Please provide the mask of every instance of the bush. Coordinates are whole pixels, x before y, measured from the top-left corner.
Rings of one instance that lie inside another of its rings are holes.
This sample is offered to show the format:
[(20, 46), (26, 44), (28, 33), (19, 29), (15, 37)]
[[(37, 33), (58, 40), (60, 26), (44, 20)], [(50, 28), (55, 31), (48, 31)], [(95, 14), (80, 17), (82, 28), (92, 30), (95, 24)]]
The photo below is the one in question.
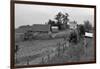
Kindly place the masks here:
[(20, 42), (24, 40), (24, 34), (22, 33), (15, 33), (15, 40), (16, 44), (18, 42)]
[(84, 55), (85, 51), (84, 45), (82, 45), (82, 42), (77, 43), (75, 46), (75, 44), (73, 45), (72, 43), (68, 49), (68, 55), (70, 58), (71, 61), (72, 59), (76, 61), (79, 61), (82, 55)]
[(78, 39), (76, 38), (78, 37), (76, 32), (74, 30), (72, 33), (71, 31), (69, 38), (69, 42), (77, 43)]
[(92, 26), (90, 22), (91, 21), (86, 20), (88, 21), (84, 21), (84, 25), (85, 29), (86, 32), (90, 32), (92, 30)]
[(79, 36), (85, 35), (85, 29), (84, 25), (78, 25), (78, 30)]
[(33, 38), (33, 32), (29, 30), (29, 32), (28, 30), (25, 34), (24, 32), (24, 40), (32, 40)]

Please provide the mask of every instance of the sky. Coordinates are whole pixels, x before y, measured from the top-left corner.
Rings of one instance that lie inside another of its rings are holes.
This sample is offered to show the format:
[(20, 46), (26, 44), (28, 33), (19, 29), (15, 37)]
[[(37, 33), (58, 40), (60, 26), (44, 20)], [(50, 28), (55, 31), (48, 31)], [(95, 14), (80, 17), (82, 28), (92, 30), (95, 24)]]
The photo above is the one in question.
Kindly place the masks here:
[(26, 25), (41, 24), (45, 24), (50, 19), (54, 20), (55, 16), (58, 12), (67, 13), (69, 14), (69, 20), (71, 21), (75, 21), (73, 20), (77, 21), (78, 24), (84, 24), (85, 19), (86, 20), (89, 20), (93, 27), (94, 23), (94, 9), (92, 8), (86, 8), (72, 7), (68, 7), (54, 6), (40, 5), (36, 5), (22, 4), (15, 4), (15, 28), (18, 28), (19, 26)]

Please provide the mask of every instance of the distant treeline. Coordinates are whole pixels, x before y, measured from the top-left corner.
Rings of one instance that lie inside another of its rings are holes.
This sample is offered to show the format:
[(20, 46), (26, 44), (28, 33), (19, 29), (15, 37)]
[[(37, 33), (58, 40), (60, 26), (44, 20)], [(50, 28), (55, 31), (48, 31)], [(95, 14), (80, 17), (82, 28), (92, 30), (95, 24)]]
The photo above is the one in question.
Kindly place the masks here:
[[(71, 16), (67, 13), (65, 13), (59, 12), (58, 14), (54, 16), (54, 20), (49, 19), (48, 22), (47, 22), (43, 24), (48, 24), (52, 26), (58, 26), (59, 30), (63, 30), (69, 28), (68, 22), (70, 21), (69, 16)], [(15, 32), (18, 33), (23, 33), (29, 31), (27, 30), (31, 30), (31, 27), (34, 27), (31, 25), (25, 25), (21, 26), (15, 29)], [(86, 32), (93, 32), (92, 29), (93, 29), (91, 24), (89, 20), (84, 20), (84, 23), (83, 21), (84, 24), (81, 24), (78, 26), (83, 25)], [(76, 20), (73, 21), (78, 22)], [(34, 24), (33, 23), (33, 25), (34, 25)]]

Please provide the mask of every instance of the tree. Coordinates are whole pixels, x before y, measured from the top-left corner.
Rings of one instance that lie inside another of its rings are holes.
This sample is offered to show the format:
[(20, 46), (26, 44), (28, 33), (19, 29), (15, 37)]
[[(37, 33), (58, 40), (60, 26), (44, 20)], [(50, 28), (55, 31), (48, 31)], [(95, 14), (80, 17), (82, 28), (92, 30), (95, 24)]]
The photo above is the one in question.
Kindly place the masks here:
[(78, 30), (79, 36), (85, 35), (85, 29), (84, 25), (80, 24), (79, 26), (78, 24)]
[(49, 18), (48, 24), (52, 25), (50, 26), (55, 25), (55, 21), (54, 21), (50, 19)]
[(66, 26), (69, 20), (68, 16), (69, 18), (69, 14), (67, 13), (66, 12), (64, 16), (63, 14), (63, 24), (66, 24)]
[(92, 25), (91, 25), (89, 20), (85, 21), (84, 20), (84, 24), (85, 30), (86, 32), (90, 32), (92, 29)]
[[(68, 13), (62, 14), (64, 13), (59, 12), (56, 16), (55, 18), (57, 22), (56, 22), (59, 27), (60, 30), (64, 28), (66, 28), (68, 21), (69, 21), (68, 16), (69, 16)], [(62, 25), (64, 26), (61, 26)]]
[(69, 20), (68, 16), (70, 15), (67, 13), (66, 12), (63, 16), (63, 27), (64, 29), (68, 28), (68, 25), (67, 24)]
[(76, 43), (77, 43), (78, 39), (76, 38), (78, 37), (76, 31), (72, 31), (69, 36), (69, 42)]
[(56, 16), (55, 19), (56, 19), (58, 24), (62, 24), (62, 19), (63, 15), (60, 11)]
[(61, 30), (61, 26), (63, 22), (63, 18), (62, 20), (63, 16), (63, 15), (60, 11), (56, 16), (55, 18), (57, 22), (56, 23), (58, 26), (60, 31)]

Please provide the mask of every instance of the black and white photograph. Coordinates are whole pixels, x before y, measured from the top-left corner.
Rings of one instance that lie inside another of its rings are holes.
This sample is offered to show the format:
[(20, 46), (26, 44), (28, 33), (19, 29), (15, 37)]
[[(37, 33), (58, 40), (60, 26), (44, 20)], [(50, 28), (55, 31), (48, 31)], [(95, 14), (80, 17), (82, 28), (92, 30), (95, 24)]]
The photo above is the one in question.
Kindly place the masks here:
[(34, 4), (27, 4), (15, 3), (14, 6), (14, 31), (15, 35), (14, 36), (15, 40), (14, 47), (14, 56), (15, 66), (19, 66), (38, 65), (42, 65), (59, 64), (73, 63), (88, 62), (95, 61), (95, 21), (95, 9), (91, 7), (81, 7), (63, 6), (44, 5)]

